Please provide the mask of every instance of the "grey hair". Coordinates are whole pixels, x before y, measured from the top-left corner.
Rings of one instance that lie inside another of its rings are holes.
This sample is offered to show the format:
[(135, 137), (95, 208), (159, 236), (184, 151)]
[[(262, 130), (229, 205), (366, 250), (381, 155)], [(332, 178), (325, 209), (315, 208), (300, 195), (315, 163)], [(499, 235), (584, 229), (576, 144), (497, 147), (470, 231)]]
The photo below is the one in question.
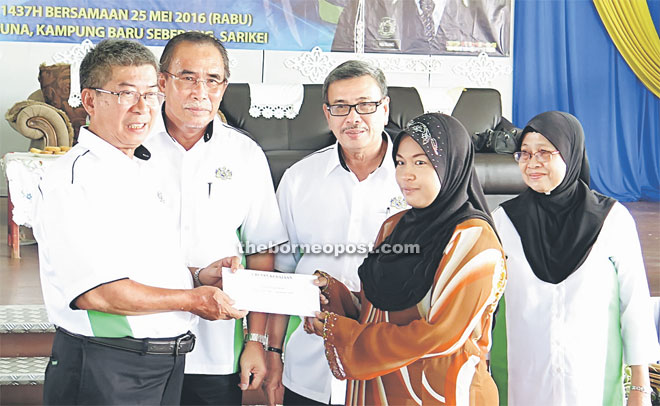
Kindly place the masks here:
[(178, 44), (182, 42), (187, 42), (197, 44), (206, 44), (214, 46), (220, 53), (223, 61), (224, 69), (224, 78), (229, 79), (230, 75), (228, 54), (224, 46), (219, 40), (212, 36), (202, 32), (192, 31), (179, 34), (168, 41), (161, 55), (160, 61), (161, 71), (169, 71), (172, 58), (172, 56)]
[(328, 105), (328, 89), (331, 84), (337, 81), (365, 76), (370, 76), (376, 81), (380, 89), (381, 94), (381, 98), (387, 96), (387, 84), (385, 76), (381, 69), (363, 61), (355, 60), (349, 60), (339, 65), (330, 72), (323, 83), (322, 94), (324, 102)]
[(100, 42), (85, 56), (80, 66), (80, 81), (81, 89), (90, 88), (101, 88), (112, 79), (112, 68), (115, 66), (134, 66), (151, 65), (158, 72), (158, 63), (155, 57), (151, 51), (143, 45), (137, 42), (133, 41), (113, 39), (108, 39)]

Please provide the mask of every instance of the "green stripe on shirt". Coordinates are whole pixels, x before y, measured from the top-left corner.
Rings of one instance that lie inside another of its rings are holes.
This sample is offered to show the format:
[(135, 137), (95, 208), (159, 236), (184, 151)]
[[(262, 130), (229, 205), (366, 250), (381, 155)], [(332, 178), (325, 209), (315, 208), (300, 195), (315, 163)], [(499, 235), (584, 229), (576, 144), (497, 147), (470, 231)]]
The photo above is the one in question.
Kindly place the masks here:
[(506, 292), (499, 302), (499, 309), (494, 320), (495, 324), (493, 332), (493, 346), (490, 353), (491, 369), (492, 376), (498, 388), (499, 396), (499, 405), (504, 406), (508, 404), (508, 365), (506, 319), (506, 304), (505, 302)]
[(244, 345), (244, 331), (243, 318), (239, 319), (235, 319), (234, 334), (234, 346), (233, 350), (234, 354), (234, 366), (233, 372), (235, 373), (239, 371), (239, 364), (240, 358)]
[(612, 282), (612, 291), (610, 295), (610, 302), (608, 308), (607, 349), (604, 372), (603, 401), (603, 405), (624, 405), (622, 347), (621, 327), (620, 318), (620, 301), (619, 294), (618, 271), (615, 263), (612, 257), (610, 257), (614, 272), (609, 272), (605, 275), (609, 275), (614, 279)]
[(284, 345), (285, 349), (290, 338), (294, 331), (298, 328), (302, 321), (300, 317), (298, 316), (290, 316), (289, 319), (286, 332)]
[(89, 318), (93, 334), (96, 337), (116, 338), (125, 337), (133, 337), (133, 333), (126, 316), (106, 313), (93, 310), (87, 310), (88, 318)]

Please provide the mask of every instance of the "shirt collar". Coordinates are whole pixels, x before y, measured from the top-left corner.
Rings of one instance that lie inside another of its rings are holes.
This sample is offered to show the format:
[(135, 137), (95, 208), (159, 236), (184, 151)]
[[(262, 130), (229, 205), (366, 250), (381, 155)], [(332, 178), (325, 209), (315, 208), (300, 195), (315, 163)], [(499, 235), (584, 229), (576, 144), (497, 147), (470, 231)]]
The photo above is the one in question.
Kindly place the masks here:
[[(335, 153), (330, 154), (330, 158), (329, 158), (325, 173), (326, 176), (338, 167), (342, 167), (345, 171), (350, 172), (350, 170), (345, 161), (342, 150), (339, 145), (338, 141), (331, 147), (336, 149)], [(387, 143), (387, 149), (385, 154), (378, 167), (379, 169), (383, 164), (384, 160), (389, 156), (391, 156), (392, 148), (392, 143), (389, 139), (387, 133), (383, 131), (382, 135), (383, 141)]]
[(336, 151), (330, 153), (329, 156), (326, 168), (324, 175), (327, 176), (335, 169), (338, 167), (342, 167), (339, 157), (339, 144), (337, 140), (334, 145), (330, 147)]
[[(78, 138), (78, 143), (99, 157), (107, 159), (120, 160), (127, 159), (130, 161), (135, 161), (135, 159), (130, 159), (127, 155), (117, 148), (95, 134), (89, 130), (87, 126), (85, 126), (80, 128), (80, 132)], [(143, 160), (149, 159), (150, 153), (148, 149), (141, 144), (136, 150), (134, 157)]]

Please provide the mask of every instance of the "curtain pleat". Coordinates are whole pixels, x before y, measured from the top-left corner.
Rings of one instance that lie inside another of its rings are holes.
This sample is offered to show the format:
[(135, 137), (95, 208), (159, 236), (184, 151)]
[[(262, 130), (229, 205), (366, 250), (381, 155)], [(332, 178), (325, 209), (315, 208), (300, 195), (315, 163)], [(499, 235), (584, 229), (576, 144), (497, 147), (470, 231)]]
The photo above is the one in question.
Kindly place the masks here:
[(658, 97), (660, 97), (660, 38), (654, 26), (649, 10), (647, 2), (642, 0), (593, 0), (594, 4), (603, 23), (613, 42), (632, 70), (644, 85)]

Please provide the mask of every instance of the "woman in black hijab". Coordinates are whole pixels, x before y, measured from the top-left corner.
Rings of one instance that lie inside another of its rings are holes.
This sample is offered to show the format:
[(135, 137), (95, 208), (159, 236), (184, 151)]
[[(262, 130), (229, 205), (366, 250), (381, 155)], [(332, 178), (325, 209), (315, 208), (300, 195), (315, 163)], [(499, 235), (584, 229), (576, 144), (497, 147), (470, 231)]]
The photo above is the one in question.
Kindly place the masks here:
[(660, 358), (651, 316), (649, 294), (637, 235), (633, 219), (621, 203), (589, 189), (589, 171), (582, 128), (578, 120), (568, 113), (550, 111), (536, 116), (524, 128), (518, 152), (514, 154), (528, 189), (496, 210), (493, 215), (506, 254), (509, 279), (494, 335), (494, 346), (491, 357), (493, 375), (498, 385), (502, 404), (567, 405), (597, 404), (618, 405), (623, 403), (622, 360), (633, 366), (633, 389), (629, 404), (640, 404), (649, 383), (647, 364)]
[[(497, 404), (497, 390), (487, 370), (485, 359), (489, 350), (492, 315), (504, 288), (506, 276), (502, 251), (473, 166), (474, 150), (466, 130), (455, 118), (441, 114), (425, 114), (411, 121), (395, 140), (393, 148), (397, 181), (411, 209), (394, 215), (383, 224), (376, 243), (376, 250), (368, 255), (359, 270), (363, 290), (358, 294), (361, 306), (356, 307), (344, 285), (325, 275), (319, 279), (329, 280), (323, 292), (329, 301), (313, 323), (313, 331), (325, 339), (326, 354), (334, 375), (341, 379), (349, 379), (346, 404), (457, 404), (469, 400), (470, 404)], [(401, 252), (417, 246), (417, 253)]]

